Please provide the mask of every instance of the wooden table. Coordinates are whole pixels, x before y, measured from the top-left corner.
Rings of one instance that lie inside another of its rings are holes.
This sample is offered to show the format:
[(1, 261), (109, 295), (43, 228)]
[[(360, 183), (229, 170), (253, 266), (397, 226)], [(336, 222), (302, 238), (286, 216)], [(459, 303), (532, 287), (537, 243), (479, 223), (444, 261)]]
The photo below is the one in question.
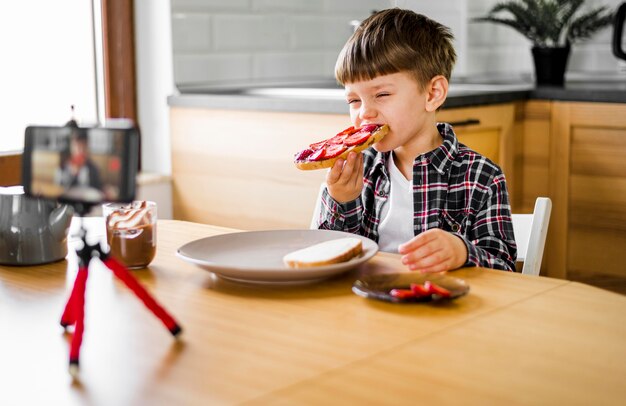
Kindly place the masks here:
[(91, 269), (87, 290), (86, 329), (82, 350), (79, 381), (73, 381), (68, 372), (68, 338), (58, 322), (77, 270), (73, 251), (66, 261), (34, 267), (0, 266), (0, 404), (103, 405), (276, 404), (625, 404), (626, 392), (626, 297), (579, 283), (468, 267), (452, 273), (471, 285), (470, 294), (446, 305), (397, 305), (364, 299), (351, 293), (352, 282), (361, 274), (404, 269), (395, 255), (380, 254), (359, 269), (318, 284), (286, 287), (235, 284), (221, 279), (174, 256), (177, 248), (186, 242), (232, 230), (180, 221), (159, 221), (157, 256), (149, 268), (134, 274), (181, 323), (185, 331), (178, 342), (108, 270), (97, 262)]

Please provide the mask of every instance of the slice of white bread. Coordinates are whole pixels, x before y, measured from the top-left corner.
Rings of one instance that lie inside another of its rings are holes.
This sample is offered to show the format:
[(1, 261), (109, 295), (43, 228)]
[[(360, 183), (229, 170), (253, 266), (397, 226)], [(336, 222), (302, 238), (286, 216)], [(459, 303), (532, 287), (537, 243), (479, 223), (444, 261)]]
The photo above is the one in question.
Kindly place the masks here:
[(352, 237), (346, 237), (327, 241), (320, 243), (289, 253), (283, 257), (283, 261), (288, 267), (295, 268), (300, 268), (322, 266), (348, 261), (362, 253), (362, 243), (361, 239)]

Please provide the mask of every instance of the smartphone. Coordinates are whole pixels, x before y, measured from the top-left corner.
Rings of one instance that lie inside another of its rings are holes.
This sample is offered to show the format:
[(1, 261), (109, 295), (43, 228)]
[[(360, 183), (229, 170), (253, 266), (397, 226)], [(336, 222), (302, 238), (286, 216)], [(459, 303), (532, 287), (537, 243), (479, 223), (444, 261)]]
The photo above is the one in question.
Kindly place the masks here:
[(80, 203), (93, 205), (104, 202), (131, 202), (135, 197), (139, 150), (139, 130), (135, 127), (127, 124), (123, 125), (96, 127), (81, 127), (73, 125), (61, 126), (30, 126), (26, 128), (25, 135), (24, 152), (22, 162), (22, 181), (26, 195), (48, 198), (67, 203)]

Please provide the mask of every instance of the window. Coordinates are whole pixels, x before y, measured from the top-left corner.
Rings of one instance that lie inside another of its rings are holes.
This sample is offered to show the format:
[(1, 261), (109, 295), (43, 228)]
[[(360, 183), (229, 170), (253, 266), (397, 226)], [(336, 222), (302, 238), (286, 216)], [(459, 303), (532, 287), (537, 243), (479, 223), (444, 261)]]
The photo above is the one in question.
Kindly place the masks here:
[[(0, 65), (0, 152), (21, 150), (23, 146), (24, 128), (30, 124), (51, 125), (62, 125), (71, 118), (71, 105), (75, 106), (76, 119), (83, 125), (96, 123), (98, 115), (96, 84), (96, 63), (94, 59), (93, 14), (92, 2), (81, 0), (22, 0), (0, 2), (0, 54), (2, 58)], [(100, 1), (94, 1), (98, 12)]]

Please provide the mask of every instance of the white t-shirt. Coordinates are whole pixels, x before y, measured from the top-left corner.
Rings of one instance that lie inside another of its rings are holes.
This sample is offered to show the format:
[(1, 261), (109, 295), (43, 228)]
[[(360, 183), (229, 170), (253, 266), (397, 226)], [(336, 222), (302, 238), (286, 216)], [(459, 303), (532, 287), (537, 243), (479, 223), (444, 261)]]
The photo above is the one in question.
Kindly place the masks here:
[(397, 253), (399, 245), (408, 241), (414, 237), (413, 216), (414, 218), (413, 205), (413, 200), (412, 181), (407, 180), (397, 167), (394, 161), (392, 152), (388, 163), (391, 185), (387, 203), (383, 206), (381, 216), (381, 222), (378, 229), (379, 237), (378, 245), (381, 251)]

